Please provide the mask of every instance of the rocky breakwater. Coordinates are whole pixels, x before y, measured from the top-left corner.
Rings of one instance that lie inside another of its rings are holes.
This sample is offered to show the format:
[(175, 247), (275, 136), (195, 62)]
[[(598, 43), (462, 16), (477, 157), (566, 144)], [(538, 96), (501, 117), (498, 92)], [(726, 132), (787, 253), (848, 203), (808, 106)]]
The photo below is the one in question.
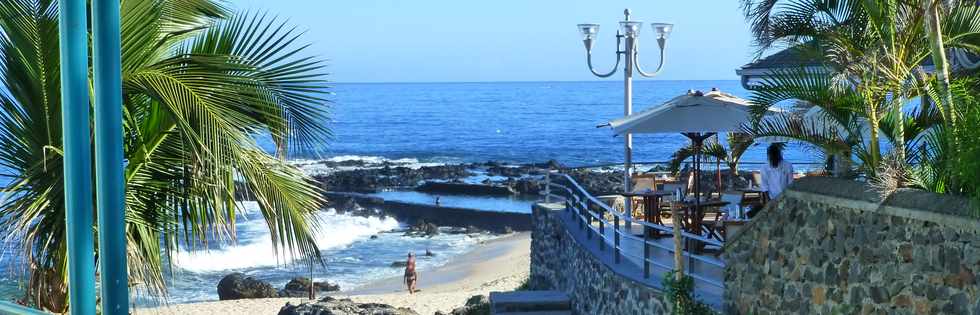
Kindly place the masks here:
[(380, 167), (369, 167), (346, 170), (339, 170), (328, 174), (314, 175), (313, 177), (322, 189), (329, 191), (364, 192), (374, 192), (387, 188), (402, 188), (409, 187), (413, 188), (425, 181), (434, 180), (454, 182), (462, 182), (463, 179), (473, 175), (467, 165), (451, 165), (425, 166), (417, 168), (402, 166), (384, 165)]
[[(400, 222), (417, 226), (421, 222), (440, 228), (447, 227), (458, 229), (487, 231), (495, 233), (508, 233), (512, 231), (530, 231), (531, 227), (530, 216), (525, 213), (490, 211), (415, 203), (386, 200), (363, 194), (330, 192), (326, 194), (331, 207), (343, 207), (335, 209), (339, 212), (345, 212), (354, 215), (364, 215), (371, 216), (380, 215), (394, 217)], [(429, 232), (437, 229), (428, 228)]]
[[(421, 165), (394, 161), (370, 162), (355, 160), (353, 161), (307, 161), (293, 164), (310, 174), (322, 189), (329, 191), (356, 192), (376, 192), (383, 189), (400, 188), (410, 188), (435, 192), (452, 193), (462, 192), (480, 194), (485, 193), (491, 195), (503, 193), (537, 194), (543, 187), (539, 181), (547, 168), (560, 169), (564, 167), (554, 161), (530, 164), (510, 164), (495, 162), (436, 165)], [(474, 185), (456, 187), (453, 185)]]
[(307, 302), (296, 305), (287, 302), (279, 311), (278, 315), (418, 315), (418, 313), (410, 309), (406, 308), (395, 307), (390, 305), (377, 303), (356, 303), (348, 299), (339, 299), (327, 296), (316, 302)]

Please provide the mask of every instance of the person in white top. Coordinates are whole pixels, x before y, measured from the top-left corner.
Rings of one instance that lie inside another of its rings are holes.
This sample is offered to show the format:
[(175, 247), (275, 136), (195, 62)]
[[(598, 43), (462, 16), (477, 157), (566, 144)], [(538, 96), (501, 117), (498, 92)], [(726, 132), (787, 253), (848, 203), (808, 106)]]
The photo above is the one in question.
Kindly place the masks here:
[(793, 179), (793, 167), (791, 163), (783, 159), (782, 154), (782, 150), (783, 144), (779, 143), (774, 143), (767, 148), (768, 163), (763, 166), (761, 170), (761, 180), (760, 187), (762, 191), (766, 191), (769, 199), (774, 199), (782, 193), (788, 185), (792, 183)]

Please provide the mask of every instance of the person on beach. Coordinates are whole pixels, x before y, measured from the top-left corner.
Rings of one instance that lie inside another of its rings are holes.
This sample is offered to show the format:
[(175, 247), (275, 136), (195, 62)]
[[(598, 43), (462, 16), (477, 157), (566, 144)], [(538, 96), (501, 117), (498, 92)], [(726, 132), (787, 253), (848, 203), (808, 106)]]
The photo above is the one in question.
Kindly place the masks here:
[(404, 282), (407, 286), (410, 294), (414, 294), (415, 291), (417, 291), (416, 286), (418, 279), (418, 273), (416, 270), (416, 261), (414, 253), (410, 252), (407, 259), (406, 266), (404, 274)]

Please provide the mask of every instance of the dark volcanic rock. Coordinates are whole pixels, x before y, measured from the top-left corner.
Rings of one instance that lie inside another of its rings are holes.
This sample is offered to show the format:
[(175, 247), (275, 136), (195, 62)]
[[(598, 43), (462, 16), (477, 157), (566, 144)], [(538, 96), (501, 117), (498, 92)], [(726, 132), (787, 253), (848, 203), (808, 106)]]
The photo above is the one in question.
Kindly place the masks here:
[[(311, 282), (309, 278), (301, 277), (297, 277), (290, 280), (278, 294), (281, 297), (307, 297), (309, 294)], [(313, 282), (312, 284), (317, 292), (323, 292), (340, 291), (340, 285), (326, 282)]]
[(217, 286), (217, 290), (220, 300), (250, 299), (259, 298), (269, 298), (278, 296), (277, 292), (269, 283), (249, 277), (242, 273), (233, 273), (226, 276), (220, 280)]
[(447, 315), (479, 315), (490, 314), (490, 303), (488, 297), (485, 295), (476, 295), (469, 298), (464, 306), (454, 309)]
[(418, 315), (418, 313), (408, 308), (397, 308), (387, 304), (371, 303), (356, 303), (348, 299), (337, 299), (330, 297), (326, 297), (315, 303), (308, 302), (297, 305), (293, 305), (289, 303), (282, 307), (278, 314), (281, 315)]
[(318, 175), (313, 177), (325, 191), (373, 192), (386, 187), (414, 187), (426, 180), (458, 181), (473, 174), (468, 171), (469, 165), (442, 165), (440, 166), (428, 166), (419, 168), (399, 167), (393, 167), (387, 166), (379, 168), (360, 169), (340, 171), (325, 175)]
[(533, 195), (539, 194), (539, 192), (543, 190), (543, 183), (540, 179), (526, 178), (519, 179), (510, 179), (507, 181), (507, 185), (520, 194)]
[(423, 220), (419, 220), (403, 235), (408, 236), (430, 237), (440, 234), (438, 226), (432, 223), (428, 223)]
[(340, 198), (335, 200), (331, 200), (331, 205), (338, 213), (342, 213), (358, 211), (364, 209), (360, 204), (358, 204), (354, 198), (348, 198)]
[(619, 171), (611, 172), (597, 172), (588, 170), (577, 169), (567, 171), (568, 174), (585, 189), (596, 196), (603, 195), (620, 194), (623, 189), (623, 172)]
[(407, 265), (407, 261), (395, 261), (390, 264), (390, 267), (396, 268), (401, 267), (406, 267)]

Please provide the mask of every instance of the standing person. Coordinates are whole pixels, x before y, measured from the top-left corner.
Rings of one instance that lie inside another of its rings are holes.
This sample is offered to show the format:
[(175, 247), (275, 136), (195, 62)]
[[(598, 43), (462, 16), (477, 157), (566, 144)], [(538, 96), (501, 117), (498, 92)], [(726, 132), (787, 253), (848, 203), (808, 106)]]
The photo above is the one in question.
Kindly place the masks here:
[(417, 292), (416, 285), (418, 278), (418, 273), (416, 270), (416, 261), (414, 253), (410, 252), (407, 259), (406, 266), (404, 274), (404, 282), (407, 286), (410, 294), (414, 294), (415, 290)]
[(768, 199), (773, 199), (779, 196), (793, 180), (793, 167), (791, 163), (783, 159), (782, 152), (783, 144), (779, 143), (772, 143), (767, 150), (768, 163), (761, 168), (761, 190), (766, 192)]

